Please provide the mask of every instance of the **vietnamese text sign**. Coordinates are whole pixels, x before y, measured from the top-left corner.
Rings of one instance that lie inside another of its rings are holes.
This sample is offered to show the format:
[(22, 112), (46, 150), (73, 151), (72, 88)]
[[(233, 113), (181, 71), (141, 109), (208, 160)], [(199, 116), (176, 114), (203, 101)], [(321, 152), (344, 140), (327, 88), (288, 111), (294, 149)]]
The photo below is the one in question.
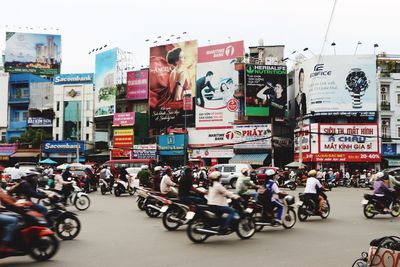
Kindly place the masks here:
[(129, 100), (143, 100), (148, 99), (148, 70), (139, 70), (141, 71), (136, 71), (128, 72), (127, 75), (127, 91), (126, 98)]
[(124, 136), (129, 135), (133, 136), (134, 134), (134, 130), (133, 128), (129, 128), (127, 129), (114, 129), (114, 136)]
[(134, 125), (135, 123), (135, 113), (133, 112), (128, 112), (124, 113), (115, 113), (113, 117), (113, 125)]

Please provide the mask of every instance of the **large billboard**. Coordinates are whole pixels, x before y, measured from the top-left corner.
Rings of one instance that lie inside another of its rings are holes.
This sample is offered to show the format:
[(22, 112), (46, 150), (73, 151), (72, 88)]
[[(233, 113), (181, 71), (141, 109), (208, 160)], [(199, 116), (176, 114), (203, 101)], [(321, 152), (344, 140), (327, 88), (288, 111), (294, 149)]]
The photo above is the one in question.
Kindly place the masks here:
[(285, 117), (287, 105), (287, 67), (283, 65), (258, 65), (246, 64), (245, 81), (245, 112), (246, 116), (281, 117), (279, 118)]
[(115, 113), (116, 97), (116, 88), (117, 56), (118, 52), (116, 48), (104, 52), (96, 54), (95, 69), (95, 115), (96, 117), (112, 115)]
[(136, 71), (128, 72), (127, 75), (127, 89), (126, 98), (129, 100), (144, 100), (148, 99), (148, 70), (139, 70), (141, 71)]
[(243, 56), (244, 52), (244, 45), (243, 41), (234, 42), (208, 46), (204, 47), (199, 47), (198, 52), (197, 78), (196, 83), (196, 128), (215, 128), (231, 126), (235, 118), (238, 108), (238, 101), (234, 96), (234, 92), (237, 87), (238, 81), (238, 72), (234, 69), (235, 58)]
[(61, 35), (43, 34), (24, 33), (10, 32), (6, 32), (6, 40), (5, 61), (4, 68), (5, 66), (5, 71), (13, 73), (31, 73), (39, 75), (47, 75), (52, 76), (60, 73), (61, 59)]
[(194, 125), (194, 99), (196, 92), (196, 81), (197, 49), (197, 41), (188, 41), (180, 43), (170, 44), (150, 48), (150, 65), (149, 82), (150, 94), (149, 98), (150, 114), (150, 125), (154, 128), (162, 128), (174, 125), (184, 125), (186, 116), (186, 123), (187, 127)]
[(376, 103), (376, 58), (372, 55), (344, 55), (339, 56), (317, 56), (304, 62), (296, 67), (295, 72), (295, 117), (301, 117), (309, 114), (324, 115), (330, 115), (367, 114), (369, 117), (369, 112), (376, 112), (377, 108)]

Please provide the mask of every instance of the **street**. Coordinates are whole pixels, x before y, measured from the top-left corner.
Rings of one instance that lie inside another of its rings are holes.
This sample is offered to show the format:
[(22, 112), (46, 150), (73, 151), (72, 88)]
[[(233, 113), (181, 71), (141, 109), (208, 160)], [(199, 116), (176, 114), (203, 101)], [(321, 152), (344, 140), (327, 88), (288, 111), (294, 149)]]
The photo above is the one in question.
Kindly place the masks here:
[[(149, 266), (153, 267), (176, 266), (298, 266), (351, 266), (355, 259), (360, 257), (361, 252), (368, 251), (369, 243), (372, 239), (388, 235), (397, 235), (400, 219), (382, 215), (370, 221), (364, 218), (360, 202), (365, 189), (334, 188), (332, 192), (327, 192), (331, 207), (331, 216), (326, 220), (322, 220), (318, 217), (314, 217), (304, 222), (297, 222), (293, 229), (285, 231), (282, 227), (274, 228), (265, 228), (262, 232), (256, 233), (252, 239), (242, 241), (235, 235), (210, 237), (204, 244), (195, 245), (186, 237), (185, 226), (174, 232), (167, 232), (162, 225), (161, 219), (149, 219), (144, 212), (139, 211), (134, 198), (129, 196), (116, 197), (109, 195), (101, 196), (99, 192), (90, 193), (92, 204), (88, 211), (78, 212), (82, 225), (82, 231), (76, 240), (61, 242), (59, 253), (49, 262), (34, 264), (34, 266), (116, 266)], [(15, 257), (1, 260), (0, 266), (28, 266), (34, 262), (30, 257)], [(303, 188), (295, 190), (296, 202), (298, 194)], [(75, 211), (71, 206), (70, 210)]]

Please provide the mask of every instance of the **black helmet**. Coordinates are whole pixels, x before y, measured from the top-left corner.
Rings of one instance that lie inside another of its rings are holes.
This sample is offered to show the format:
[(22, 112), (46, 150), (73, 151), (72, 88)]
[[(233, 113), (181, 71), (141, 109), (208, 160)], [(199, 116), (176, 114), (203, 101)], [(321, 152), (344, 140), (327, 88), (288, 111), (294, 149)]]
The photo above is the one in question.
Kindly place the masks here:
[(19, 162), (18, 164), (17, 162), (14, 167), (17, 168), (21, 167), (20, 166)]

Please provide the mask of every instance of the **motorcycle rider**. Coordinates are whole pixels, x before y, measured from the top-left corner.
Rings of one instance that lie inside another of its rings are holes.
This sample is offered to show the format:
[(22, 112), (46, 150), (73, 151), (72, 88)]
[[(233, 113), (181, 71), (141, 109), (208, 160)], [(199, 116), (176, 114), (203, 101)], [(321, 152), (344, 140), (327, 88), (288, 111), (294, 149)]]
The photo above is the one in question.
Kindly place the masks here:
[(241, 197), (227, 190), (219, 181), (221, 177), (221, 173), (217, 171), (214, 171), (208, 175), (211, 182), (207, 196), (207, 203), (215, 212), (224, 214), (225, 213), (229, 214), (224, 220), (223, 224), (220, 228), (220, 233), (223, 234), (227, 233), (232, 221), (237, 213), (233, 208), (229, 207), (226, 197), (238, 200)]
[(147, 165), (143, 165), (142, 164), (141, 169), (138, 173), (137, 176), (139, 180), (139, 184), (142, 186), (150, 188), (151, 187), (151, 183), (150, 176), (151, 178), (151, 173)]
[(63, 181), (62, 185), (62, 189), (61, 192), (63, 196), (63, 201), (65, 205), (66, 203), (68, 198), (73, 190), (72, 181), (73, 174), (70, 171), (70, 167), (71, 166), (67, 165), (64, 171), (61, 176), (62, 176)]
[(276, 175), (276, 171), (272, 169), (268, 169), (265, 173), (266, 175), (266, 179), (264, 185), (265, 190), (266, 188), (266, 193), (265, 191), (266, 196), (264, 208), (265, 215), (268, 215), (265, 213), (272, 213), (272, 212), (275, 206), (277, 209), (277, 218), (273, 218), (273, 222), (277, 224), (281, 224), (282, 222), (283, 209), (284, 207), (282, 203), (277, 200), (276, 196), (286, 195), (285, 193), (281, 192), (275, 180)]
[(310, 170), (308, 174), (308, 178), (306, 182), (306, 186), (304, 191), (305, 199), (309, 199), (313, 201), (315, 204), (315, 211), (317, 211), (317, 209), (320, 213), (321, 211), (322, 204), (320, 200), (318, 191), (323, 189), (323, 187), (319, 180), (316, 178), (317, 172), (316, 170)]
[(105, 180), (109, 185), (109, 186), (111, 189), (114, 183), (114, 178), (110, 170), (110, 168), (105, 165), (104, 165), (101, 171), (100, 172), (100, 178)]
[(163, 168), (161, 166), (157, 166), (154, 168), (154, 172), (152, 176), (152, 187), (154, 191), (160, 191), (161, 175)]
[(92, 185), (93, 187), (96, 183), (95, 179), (94, 174), (90, 168), (85, 168), (84, 173), (85, 171), (86, 177), (86, 178), (84, 182), (85, 184), (85, 189), (86, 193), (90, 193), (90, 189)]
[(25, 174), (20, 168), (20, 164), (18, 163), (16, 163), (14, 167), (15, 168), (10, 171), (11, 180), (13, 181), (20, 180)]
[(377, 197), (384, 206), (384, 212), (390, 212), (389, 206), (392, 200), (392, 194), (395, 190), (391, 188), (388, 188), (384, 182), (384, 178), (385, 174), (382, 172), (378, 172), (376, 175), (376, 181), (374, 182), (373, 189), (374, 196)]
[(178, 196), (178, 194), (177, 190), (174, 186), (178, 185), (172, 180), (173, 176), (172, 168), (168, 167), (165, 170), (165, 174), (161, 180), (160, 187), (160, 191), (161, 193), (166, 195), (169, 197), (174, 197)]
[[(205, 204), (206, 202), (205, 198), (198, 195), (203, 195), (207, 192), (203, 192), (194, 187), (193, 186), (193, 180), (194, 178), (193, 171), (190, 167), (186, 167), (182, 172), (182, 176), (180, 180), (179, 185), (178, 196), (181, 201), (189, 203), (201, 204)], [(196, 193), (191, 193), (194, 192)]]
[(241, 174), (238, 179), (236, 185), (236, 193), (241, 196), (247, 195), (253, 197), (254, 200), (257, 201), (257, 197), (259, 195), (255, 192), (251, 192), (249, 191), (249, 187), (255, 188), (259, 188), (258, 187), (251, 179), (249, 175), (249, 171), (251, 171), (247, 168), (243, 168), (241, 171)]
[(130, 179), (128, 179), (129, 174), (128, 173), (126, 170), (126, 166), (124, 165), (122, 165), (122, 166), (119, 173), (119, 179), (122, 181), (126, 182), (128, 186), (127, 185), (128, 191), (131, 191), (132, 190), (130, 186)]
[(201, 167), (201, 168), (197, 175), (198, 175), (198, 180), (199, 184), (202, 183), (206, 188), (208, 180), (207, 177), (207, 169), (205, 167)]

